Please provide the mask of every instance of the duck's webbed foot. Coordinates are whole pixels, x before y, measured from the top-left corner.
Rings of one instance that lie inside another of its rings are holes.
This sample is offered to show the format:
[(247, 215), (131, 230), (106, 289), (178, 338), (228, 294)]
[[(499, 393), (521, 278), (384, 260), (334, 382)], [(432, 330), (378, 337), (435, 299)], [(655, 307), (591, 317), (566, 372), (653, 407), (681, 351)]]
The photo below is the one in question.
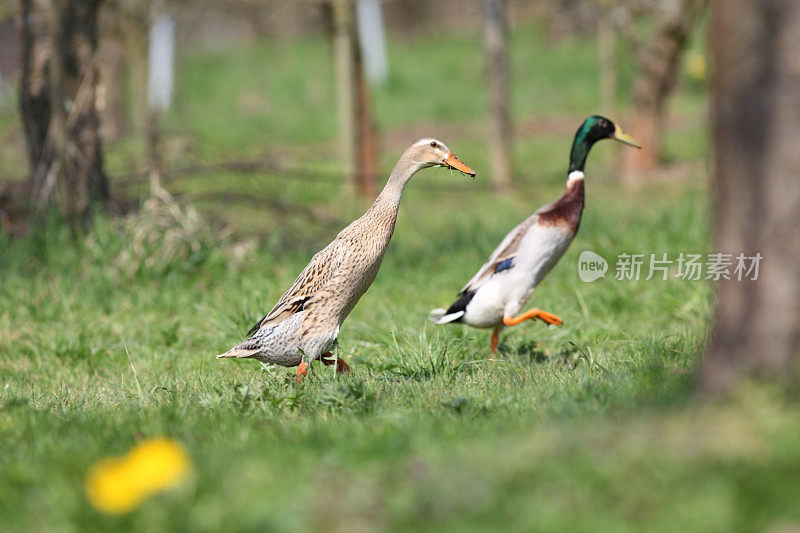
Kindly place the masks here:
[(307, 374), (308, 369), (309, 365), (307, 362), (303, 361), (298, 365), (297, 374), (297, 381), (298, 383), (302, 382), (302, 380)]
[(517, 325), (522, 322), (529, 319), (539, 319), (550, 324), (557, 325), (562, 325), (563, 323), (561, 318), (551, 313), (535, 308), (533, 308), (516, 317), (506, 316), (503, 319), (503, 323), (507, 326), (512, 326)]
[(352, 372), (349, 366), (346, 362), (340, 358), (334, 356), (331, 351), (327, 353), (322, 355), (320, 358), (323, 364), (327, 366), (336, 365), (336, 373), (350, 373)]

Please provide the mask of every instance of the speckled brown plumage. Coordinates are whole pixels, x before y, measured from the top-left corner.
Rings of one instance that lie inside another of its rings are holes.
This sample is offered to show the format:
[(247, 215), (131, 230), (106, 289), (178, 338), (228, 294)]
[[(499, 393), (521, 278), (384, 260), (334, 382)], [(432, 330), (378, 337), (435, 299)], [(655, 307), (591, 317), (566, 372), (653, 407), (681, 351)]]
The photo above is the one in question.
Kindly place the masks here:
[(475, 174), (454, 156), (444, 144), (434, 139), (423, 139), (411, 146), (403, 155), (395, 166), (384, 189), (365, 214), (341, 231), (331, 243), (315, 255), (275, 306), (248, 332), (246, 340), (218, 358), (252, 358), (285, 366), (293, 366), (314, 361), (334, 347), (340, 326), (375, 279), (388, 244), (393, 234), (401, 197), (408, 180), (421, 168), (435, 165), (452, 166), (457, 169)]

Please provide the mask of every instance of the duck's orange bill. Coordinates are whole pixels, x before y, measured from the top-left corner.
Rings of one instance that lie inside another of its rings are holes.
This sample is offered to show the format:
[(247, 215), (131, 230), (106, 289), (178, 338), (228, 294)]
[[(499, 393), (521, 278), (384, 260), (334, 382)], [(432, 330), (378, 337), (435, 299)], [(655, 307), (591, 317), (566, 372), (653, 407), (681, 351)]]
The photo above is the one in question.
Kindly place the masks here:
[(451, 151), (446, 159), (445, 158), (444, 164), (449, 167), (474, 177), (476, 174), (476, 172), (466, 165), (457, 157), (456, 157)]

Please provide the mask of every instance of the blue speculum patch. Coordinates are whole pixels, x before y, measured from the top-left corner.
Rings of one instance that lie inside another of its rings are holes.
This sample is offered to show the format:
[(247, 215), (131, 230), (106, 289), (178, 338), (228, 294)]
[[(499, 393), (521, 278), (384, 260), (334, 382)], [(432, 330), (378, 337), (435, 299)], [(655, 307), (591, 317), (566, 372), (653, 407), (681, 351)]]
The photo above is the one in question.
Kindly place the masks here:
[(501, 271), (509, 269), (513, 266), (513, 258), (508, 258), (498, 264), (495, 270), (495, 273), (501, 272)]

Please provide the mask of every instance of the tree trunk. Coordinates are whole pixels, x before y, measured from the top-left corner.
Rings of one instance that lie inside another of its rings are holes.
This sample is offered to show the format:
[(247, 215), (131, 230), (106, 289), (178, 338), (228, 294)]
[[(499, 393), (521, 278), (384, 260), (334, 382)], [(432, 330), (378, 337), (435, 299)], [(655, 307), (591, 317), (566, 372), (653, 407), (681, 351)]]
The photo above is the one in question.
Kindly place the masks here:
[(730, 387), (743, 372), (759, 374), (797, 383), (800, 379), (800, 238), (800, 151), (796, 148), (800, 134), (800, 4), (795, 0), (712, 0), (712, 44), (714, 71), (712, 89), (715, 207), (714, 227), (717, 247), (721, 252), (751, 256), (760, 253), (764, 258), (756, 280), (721, 280), (717, 286), (717, 307), (711, 343), (701, 382), (707, 390), (718, 391)]
[[(73, 170), (68, 153), (68, 130), (65, 106), (58, 103), (66, 102), (65, 93), (65, 69), (64, 54), (59, 53), (60, 43), (64, 43), (64, 35), (62, 24), (64, 17), (64, 11), (58, 0), (49, 0), (49, 34), (51, 46), (51, 54), (49, 62), (49, 76), (51, 95), (51, 110), (49, 128), (49, 139), (52, 150), (52, 156), (51, 167), (48, 172), (47, 180), (55, 180), (58, 191), (57, 197), (61, 214), (74, 232), (78, 230), (78, 206), (74, 205), (73, 190), (70, 180)], [(40, 198), (44, 197), (40, 191)]]
[(98, 64), (96, 59), (99, 0), (22, 0), (22, 25), (23, 71), (20, 100), (32, 169), (31, 178), (32, 202), (42, 209), (57, 200), (61, 214), (74, 230), (86, 219), (93, 204), (103, 204), (109, 197), (108, 184), (103, 168), (99, 114), (97, 110)]
[(125, 69), (125, 55), (123, 42), (116, 34), (109, 37), (104, 44), (106, 51), (100, 66), (101, 83), (98, 88), (102, 93), (99, 106), (102, 118), (102, 126), (104, 137), (108, 139), (118, 139), (125, 133), (126, 129), (124, 102), (123, 82)]
[(124, 37), (125, 28), (127, 21), (122, 10), (117, 2), (110, 2), (103, 7), (100, 15), (98, 31), (102, 44), (98, 90), (98, 108), (102, 122), (101, 126), (104, 139), (118, 139), (127, 132), (128, 127), (125, 100), (124, 82), (125, 78), (127, 49)]
[(338, 103), (340, 148), (344, 171), (350, 194), (369, 198), (373, 197), (376, 190), (377, 162), (377, 144), (376, 131), (371, 106), (369, 87), (366, 81), (362, 54), (357, 42), (355, 32), (355, 12), (353, 0), (333, 0), (334, 46), (334, 54)]
[(353, 7), (352, 0), (333, 0), (334, 30), (334, 53), (339, 131), (340, 152), (346, 181), (351, 191), (357, 192), (357, 149), (356, 142), (357, 136), (355, 70)]
[[(610, 1), (606, 0), (601, 4), (602, 10), (597, 19), (597, 38), (599, 73), (599, 90), (601, 110), (601, 114), (610, 117), (617, 117), (616, 106), (617, 83), (616, 62), (616, 42), (613, 21), (613, 6)], [(609, 146), (614, 168), (619, 168), (621, 160), (621, 151), (619, 146)]]
[(616, 92), (616, 80), (615, 39), (613, 25), (611, 18), (611, 7), (604, 4), (605, 9), (602, 14), (598, 16), (597, 23), (598, 58), (599, 62), (599, 88), (602, 113), (610, 117), (615, 116)]
[(506, 46), (507, 29), (506, 24), (506, 9), (505, 0), (484, 0), (485, 22), (485, 39), (488, 56), (488, 66), (487, 71), (489, 86), (490, 118), (491, 126), (489, 132), (491, 184), (496, 189), (505, 189), (511, 184), (512, 162), (511, 152), (512, 140), (512, 128), (510, 119), (508, 99), (508, 64)]
[(624, 181), (629, 184), (637, 184), (646, 180), (658, 167), (661, 157), (661, 136), (663, 128), (665, 103), (674, 86), (680, 60), (692, 30), (698, 21), (707, 0), (669, 0), (665, 5), (666, 9), (660, 14), (656, 29), (647, 39), (647, 45), (637, 58), (637, 75), (633, 87), (633, 116), (629, 123), (630, 130), (644, 147), (640, 150), (624, 150), (623, 175)]
[(49, 55), (47, 29), (47, 13), (39, 6), (34, 5), (39, 0), (20, 0), (19, 30), (21, 41), (21, 65), (20, 96), (21, 116), (25, 132), (29, 161), (32, 169), (31, 178), (33, 185), (37, 180), (36, 169), (45, 158), (44, 154), (50, 117), (50, 90), (48, 68)]
[(131, 99), (131, 120), (133, 128), (138, 132), (144, 132), (146, 137), (149, 126), (148, 87), (148, 34), (149, 12), (143, 9), (144, 13), (134, 12), (128, 14), (122, 25), (122, 39), (125, 45), (129, 71)]
[(377, 133), (372, 113), (371, 101), (361, 53), (357, 49), (356, 58), (356, 84), (357, 122), (358, 168), (357, 172), (358, 192), (364, 198), (373, 198), (377, 191), (376, 180), (378, 169), (377, 157), (378, 153)]

